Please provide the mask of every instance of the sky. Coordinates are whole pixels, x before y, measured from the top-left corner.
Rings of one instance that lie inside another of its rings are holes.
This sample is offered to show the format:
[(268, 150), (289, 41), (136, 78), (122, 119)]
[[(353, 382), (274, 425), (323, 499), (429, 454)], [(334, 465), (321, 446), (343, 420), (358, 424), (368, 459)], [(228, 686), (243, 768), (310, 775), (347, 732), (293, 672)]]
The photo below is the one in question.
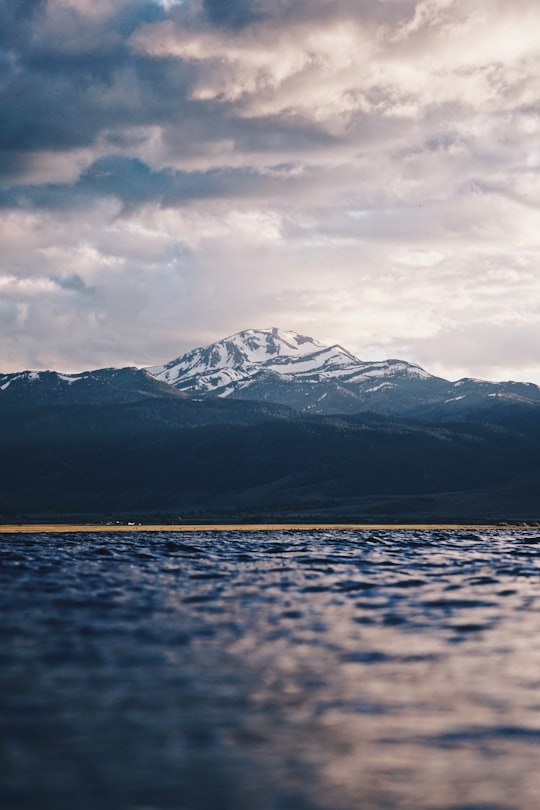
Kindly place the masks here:
[(401, 358), (452, 380), (463, 376), (540, 381), (540, 3), (532, 0), (277, 0), (0, 0), (0, 372), (50, 368), (67, 372), (110, 366), (159, 364), (243, 329), (276, 326), (344, 346), (364, 360)]

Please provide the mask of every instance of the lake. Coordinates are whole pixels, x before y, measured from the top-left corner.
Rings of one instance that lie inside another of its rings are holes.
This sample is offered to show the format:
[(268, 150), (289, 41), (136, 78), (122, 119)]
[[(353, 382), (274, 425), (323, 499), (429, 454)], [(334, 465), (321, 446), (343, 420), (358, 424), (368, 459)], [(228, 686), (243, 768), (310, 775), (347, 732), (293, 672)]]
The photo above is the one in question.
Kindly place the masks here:
[(5, 810), (126, 810), (536, 810), (540, 805), (540, 530), (376, 530), (142, 532), (95, 534), (8, 534), (0, 537), (0, 698), (2, 705), (0, 804)]

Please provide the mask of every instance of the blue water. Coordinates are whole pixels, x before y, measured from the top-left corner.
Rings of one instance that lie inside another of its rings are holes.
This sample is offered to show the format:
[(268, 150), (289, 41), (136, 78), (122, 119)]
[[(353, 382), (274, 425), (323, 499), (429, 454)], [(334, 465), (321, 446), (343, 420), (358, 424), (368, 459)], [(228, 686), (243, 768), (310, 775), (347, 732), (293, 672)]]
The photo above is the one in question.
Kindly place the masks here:
[(5, 810), (110, 810), (428, 810), (536, 810), (540, 805), (540, 530), (496, 531), (317, 531), (3, 535), (0, 539), (0, 677), (1, 723), (0, 806)]

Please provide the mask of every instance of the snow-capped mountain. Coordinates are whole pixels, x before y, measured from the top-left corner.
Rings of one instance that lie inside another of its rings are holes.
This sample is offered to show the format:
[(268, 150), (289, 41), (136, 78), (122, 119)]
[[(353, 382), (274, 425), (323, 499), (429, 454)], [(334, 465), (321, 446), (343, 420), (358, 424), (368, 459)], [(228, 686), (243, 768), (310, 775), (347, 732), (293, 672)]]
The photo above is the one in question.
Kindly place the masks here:
[(482, 403), (491, 407), (497, 404), (488, 400), (498, 398), (514, 401), (540, 402), (540, 390), (536, 385), (525, 383), (492, 383), (470, 379), (453, 382), (432, 375), (417, 365), (394, 359), (377, 362), (364, 362), (339, 345), (326, 346), (310, 337), (275, 328), (259, 330), (245, 330), (206, 347), (198, 348), (164, 365), (151, 367), (147, 370), (161, 380), (192, 396), (210, 395), (235, 398), (270, 401), (312, 413), (351, 413), (369, 409), (391, 413), (432, 415), (436, 417), (442, 406), (448, 414), (463, 412)]
[(507, 406), (519, 404), (540, 408), (540, 389), (535, 384), (514, 382), (494, 383), (466, 378), (453, 382), (432, 375), (417, 365), (394, 359), (375, 362), (364, 362), (340, 345), (327, 346), (312, 338), (276, 328), (258, 330), (245, 330), (206, 347), (198, 348), (164, 365), (147, 368), (102, 369), (75, 374), (62, 374), (54, 371), (24, 372), (0, 375), (0, 405), (4, 408), (32, 408), (50, 405), (124, 403), (160, 398), (180, 397), (198, 400), (241, 400), (283, 406), (308, 414), (354, 414), (368, 410), (389, 414), (437, 420), (459, 418), (486, 419), (498, 414)]
[(246, 330), (206, 347), (196, 349), (162, 366), (151, 367), (146, 369), (159, 379), (187, 392), (201, 394), (230, 395), (252, 384), (253, 378), (265, 373), (288, 379), (293, 377), (298, 379), (335, 375), (359, 363), (358, 359), (340, 346), (325, 346), (312, 338), (299, 335), (293, 332), (273, 328), (265, 330)]

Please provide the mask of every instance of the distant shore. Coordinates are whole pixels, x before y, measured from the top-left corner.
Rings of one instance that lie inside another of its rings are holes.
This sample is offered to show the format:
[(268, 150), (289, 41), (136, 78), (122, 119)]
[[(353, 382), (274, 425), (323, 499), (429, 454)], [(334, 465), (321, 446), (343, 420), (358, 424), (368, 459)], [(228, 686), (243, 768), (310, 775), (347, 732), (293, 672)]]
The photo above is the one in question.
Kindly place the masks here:
[(210, 532), (233, 531), (291, 531), (346, 530), (371, 531), (392, 530), (494, 530), (540, 530), (539, 524), (518, 523), (478, 524), (454, 523), (418, 523), (414, 524), (402, 523), (389, 524), (359, 523), (305, 523), (301, 524), (285, 523), (243, 524), (130, 524), (65, 524), (46, 523), (42, 524), (10, 524), (0, 525), (0, 534), (23, 533), (118, 533), (161, 532)]

